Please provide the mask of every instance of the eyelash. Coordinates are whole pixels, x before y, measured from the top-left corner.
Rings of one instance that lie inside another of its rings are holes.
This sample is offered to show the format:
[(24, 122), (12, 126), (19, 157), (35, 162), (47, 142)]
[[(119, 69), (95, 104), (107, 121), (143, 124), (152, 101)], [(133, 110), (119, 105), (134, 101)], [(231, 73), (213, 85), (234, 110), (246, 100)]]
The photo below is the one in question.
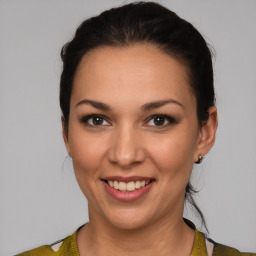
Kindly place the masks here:
[[(151, 116), (144, 121), (144, 122), (146, 125), (144, 126), (150, 126), (154, 127), (158, 129), (164, 128), (169, 125), (177, 123), (177, 122), (173, 117), (163, 114), (159, 114)], [(111, 124), (108, 118), (102, 115), (96, 114), (91, 114), (86, 116), (85, 116), (80, 119), (80, 122), (88, 126), (95, 128), (100, 128), (106, 126), (111, 126)], [(154, 121), (155, 118), (163, 118), (164, 120), (164, 124), (159, 126), (155, 125), (147, 125), (150, 121)], [(90, 124), (89, 121), (91, 118), (93, 122), (93, 118), (99, 118), (103, 121), (101, 122), (108, 122), (108, 124), (107, 125), (101, 124), (98, 125), (94, 124)], [(166, 123), (167, 121), (167, 125)]]
[[(157, 118), (163, 118), (164, 120), (164, 125), (159, 125), (161, 126), (154, 125), (153, 127), (157, 128), (158, 129), (165, 128), (165, 127), (176, 123), (176, 121), (173, 117), (166, 115), (162, 114), (158, 114), (156, 115), (150, 116), (147, 120), (146, 118), (146, 123), (151, 122), (149, 121), (153, 121), (154, 123), (154, 119)], [(151, 125), (147, 125), (145, 126), (149, 126)], [(167, 125), (166, 123), (167, 121)]]
[[(86, 116), (85, 116), (80, 119), (80, 122), (87, 125), (91, 127), (96, 127), (105, 126), (107, 125), (100, 125), (90, 124), (89, 121), (91, 118), (93, 121), (93, 118), (99, 118), (106, 122), (106, 120), (109, 124), (110, 123), (106, 117), (102, 115), (96, 114), (91, 114)], [(106, 126), (108, 126), (112, 125), (110, 124), (108, 125)]]

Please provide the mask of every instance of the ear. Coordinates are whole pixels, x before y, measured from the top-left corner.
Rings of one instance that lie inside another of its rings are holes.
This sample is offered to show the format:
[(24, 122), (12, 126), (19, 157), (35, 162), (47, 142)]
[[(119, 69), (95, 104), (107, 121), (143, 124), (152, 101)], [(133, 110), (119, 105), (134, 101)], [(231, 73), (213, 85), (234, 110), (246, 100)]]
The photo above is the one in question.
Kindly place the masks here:
[(200, 154), (203, 157), (209, 152), (213, 145), (214, 145), (216, 132), (218, 124), (217, 113), (217, 107), (213, 106), (209, 108), (209, 117), (207, 121), (203, 124), (200, 130), (196, 148), (194, 158), (194, 162), (197, 162)]
[(61, 117), (62, 127), (62, 134), (66, 149), (69, 155), (70, 157), (71, 155), (71, 151), (68, 139), (68, 132), (65, 125), (65, 120), (63, 116)]

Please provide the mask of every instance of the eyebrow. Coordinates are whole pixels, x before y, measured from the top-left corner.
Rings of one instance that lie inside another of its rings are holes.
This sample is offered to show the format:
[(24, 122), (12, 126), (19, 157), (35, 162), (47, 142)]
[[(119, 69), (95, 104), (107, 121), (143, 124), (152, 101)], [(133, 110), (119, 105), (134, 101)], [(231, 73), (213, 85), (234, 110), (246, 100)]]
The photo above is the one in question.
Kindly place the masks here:
[(96, 108), (100, 110), (107, 111), (111, 110), (111, 108), (107, 105), (104, 103), (95, 101), (93, 100), (85, 99), (81, 101), (76, 104), (75, 107), (77, 107), (83, 104), (87, 104), (93, 106), (95, 108)]
[[(144, 104), (141, 108), (141, 110), (145, 112), (150, 110), (158, 108), (167, 104), (175, 104), (183, 108), (185, 107), (178, 101), (171, 99), (167, 99), (169, 100), (164, 100), (151, 102)], [(77, 107), (83, 104), (87, 104), (92, 106), (100, 110), (106, 111), (110, 111), (111, 109), (107, 104), (93, 100), (85, 99), (76, 104), (75, 107)]]
[(167, 99), (169, 100), (165, 100), (150, 102), (145, 104), (140, 108), (144, 111), (148, 111), (153, 109), (158, 108), (167, 104), (173, 103), (171, 104), (176, 104), (181, 107), (184, 108), (184, 105), (183, 105), (179, 102), (175, 100), (171, 99)]

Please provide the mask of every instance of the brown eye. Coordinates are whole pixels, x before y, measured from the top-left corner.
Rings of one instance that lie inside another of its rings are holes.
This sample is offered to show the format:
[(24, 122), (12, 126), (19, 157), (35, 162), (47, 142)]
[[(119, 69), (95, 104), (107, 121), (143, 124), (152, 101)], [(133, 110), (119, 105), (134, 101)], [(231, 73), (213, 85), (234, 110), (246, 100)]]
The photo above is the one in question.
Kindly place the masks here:
[(153, 121), (156, 126), (161, 126), (165, 124), (165, 118), (161, 116), (158, 116), (154, 118)]
[(105, 126), (109, 126), (111, 125), (109, 121), (107, 121), (107, 118), (103, 116), (94, 114), (90, 115), (84, 117), (80, 119), (80, 122), (86, 124), (84, 125), (88, 125), (92, 127), (95, 126), (93, 127), (100, 126), (98, 127)]
[(98, 116), (94, 117), (93, 116), (92, 121), (93, 125), (102, 125), (103, 123), (103, 118)]
[(176, 123), (176, 120), (170, 116), (164, 115), (162, 115), (158, 114), (160, 115), (155, 115), (150, 117), (147, 121), (145, 125), (147, 126), (156, 127), (160, 128), (165, 127), (172, 124)]

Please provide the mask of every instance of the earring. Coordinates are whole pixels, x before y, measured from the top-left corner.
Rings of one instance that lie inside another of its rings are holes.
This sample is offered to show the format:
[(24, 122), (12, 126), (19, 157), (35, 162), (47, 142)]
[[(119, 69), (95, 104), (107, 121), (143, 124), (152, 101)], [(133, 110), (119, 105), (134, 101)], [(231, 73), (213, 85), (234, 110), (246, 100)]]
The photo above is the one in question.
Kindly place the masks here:
[(194, 163), (199, 164), (201, 164), (202, 160), (203, 162), (204, 157), (202, 156), (200, 155), (202, 154), (199, 154), (198, 159), (198, 161)]

